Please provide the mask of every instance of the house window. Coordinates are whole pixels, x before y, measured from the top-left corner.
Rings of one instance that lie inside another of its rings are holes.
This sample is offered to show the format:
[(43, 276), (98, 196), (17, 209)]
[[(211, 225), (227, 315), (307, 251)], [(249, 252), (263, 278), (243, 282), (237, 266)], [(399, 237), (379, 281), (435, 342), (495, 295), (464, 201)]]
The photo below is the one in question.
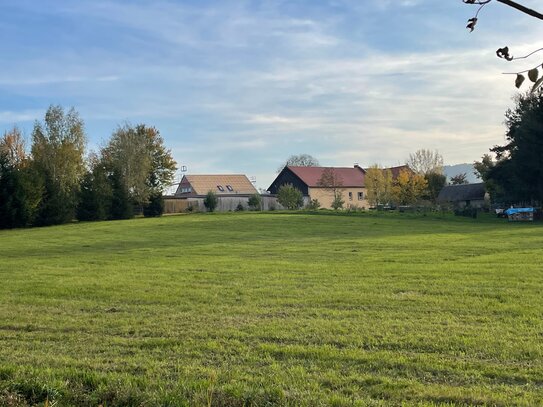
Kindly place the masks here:
[(189, 187), (182, 187), (181, 189), (181, 193), (189, 193), (191, 192), (191, 188)]
[(358, 192), (358, 200), (363, 200), (364, 198), (363, 192)]
[(353, 199), (353, 193), (351, 192), (348, 193), (349, 197), (349, 200), (352, 201)]
[(224, 192), (224, 188), (220, 185), (217, 185), (217, 189), (222, 192)]
[(233, 187), (230, 185), (226, 185), (226, 188), (229, 189), (227, 190), (232, 192), (233, 191)]

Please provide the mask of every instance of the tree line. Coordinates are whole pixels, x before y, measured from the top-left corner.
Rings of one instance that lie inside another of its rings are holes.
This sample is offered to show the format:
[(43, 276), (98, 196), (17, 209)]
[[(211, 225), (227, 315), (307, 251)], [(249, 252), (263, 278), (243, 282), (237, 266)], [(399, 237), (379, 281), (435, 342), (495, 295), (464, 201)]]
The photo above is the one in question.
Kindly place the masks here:
[(162, 192), (172, 182), (176, 168), (176, 164), (169, 150), (165, 148), (163, 139), (157, 129), (144, 124), (119, 126), (112, 134), (106, 145), (97, 152), (86, 153), (87, 138), (83, 121), (76, 110), (51, 105), (47, 110), (43, 122), (36, 121), (32, 130), (30, 150), (27, 150), (24, 137), (17, 127), (5, 132), (0, 141), (0, 228), (55, 225), (70, 222), (75, 219), (83, 221), (114, 219), (128, 219), (139, 213), (149, 216), (159, 216), (163, 210)]

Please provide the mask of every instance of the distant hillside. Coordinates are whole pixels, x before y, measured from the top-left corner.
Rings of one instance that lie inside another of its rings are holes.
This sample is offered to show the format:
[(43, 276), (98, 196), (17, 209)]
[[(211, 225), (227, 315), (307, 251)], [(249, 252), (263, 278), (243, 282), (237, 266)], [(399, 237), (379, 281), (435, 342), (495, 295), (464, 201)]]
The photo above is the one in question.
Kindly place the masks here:
[(444, 166), (444, 172), (447, 177), (447, 181), (449, 181), (451, 177), (462, 173), (466, 173), (467, 179), (470, 183), (476, 183), (481, 181), (474, 173), (474, 169), (473, 164), (463, 163), (464, 164), (448, 165)]

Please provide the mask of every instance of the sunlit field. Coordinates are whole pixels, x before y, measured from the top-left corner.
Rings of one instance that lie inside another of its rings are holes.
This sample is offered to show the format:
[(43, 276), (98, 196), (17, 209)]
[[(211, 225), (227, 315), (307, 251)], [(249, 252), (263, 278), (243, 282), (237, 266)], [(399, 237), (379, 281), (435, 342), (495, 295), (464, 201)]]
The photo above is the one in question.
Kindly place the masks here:
[(503, 220), (393, 214), (272, 213), (198, 214), (114, 222), (86, 223), (37, 229), (0, 231), (0, 405), (115, 406), (438, 406), (532, 406), (543, 405), (543, 230), (539, 224), (510, 224)]

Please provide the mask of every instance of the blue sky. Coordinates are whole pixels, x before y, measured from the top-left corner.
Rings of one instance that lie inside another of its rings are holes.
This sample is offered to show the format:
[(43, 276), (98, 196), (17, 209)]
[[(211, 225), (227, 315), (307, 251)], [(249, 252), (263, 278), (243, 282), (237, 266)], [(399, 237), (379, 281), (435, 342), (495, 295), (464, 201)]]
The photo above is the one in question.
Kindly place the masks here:
[[(273, 179), (277, 168), (290, 154), (310, 153), (324, 165), (349, 166), (354, 163), (392, 165), (402, 164), (410, 153), (420, 148), (438, 149), (448, 163), (472, 162), (504, 139), (503, 115), (515, 92), (513, 78), (500, 72), (530, 68), (537, 64), (537, 58), (513, 65), (495, 57), (494, 50), (508, 44), (515, 56), (543, 46), (543, 24), (496, 2), (483, 9), (476, 31), (470, 35), (463, 27), (476, 10), (458, 0), (201, 1), (0, 0), (0, 133), (17, 124), (30, 137), (34, 120), (41, 120), (50, 103), (76, 108), (85, 121), (91, 150), (99, 148), (120, 123), (144, 123), (158, 127), (179, 165), (187, 165), (189, 173), (242, 173), (256, 177), (258, 186), (266, 188)], [(540, 0), (524, 1), (526, 5), (540, 9)]]

